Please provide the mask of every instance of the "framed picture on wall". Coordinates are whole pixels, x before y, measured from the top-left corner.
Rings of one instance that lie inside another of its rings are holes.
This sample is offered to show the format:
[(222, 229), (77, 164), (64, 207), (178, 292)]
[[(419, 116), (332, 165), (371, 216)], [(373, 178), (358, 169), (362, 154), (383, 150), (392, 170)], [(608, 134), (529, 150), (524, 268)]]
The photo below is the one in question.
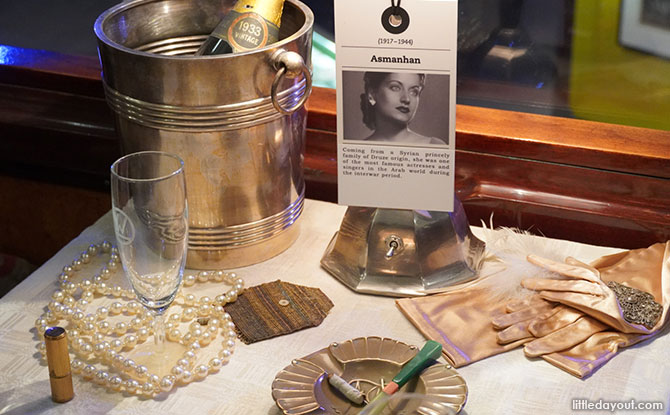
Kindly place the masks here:
[(622, 0), (621, 7), (619, 30), (619, 41), (623, 46), (655, 55), (663, 58), (670, 59), (670, 1), (666, 0)]

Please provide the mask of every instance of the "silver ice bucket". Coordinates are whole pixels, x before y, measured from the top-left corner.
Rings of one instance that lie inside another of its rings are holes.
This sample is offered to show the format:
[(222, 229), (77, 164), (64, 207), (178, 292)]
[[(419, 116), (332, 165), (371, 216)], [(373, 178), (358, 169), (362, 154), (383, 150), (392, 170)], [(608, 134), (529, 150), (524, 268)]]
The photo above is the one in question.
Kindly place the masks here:
[(184, 160), (189, 204), (189, 243), (187, 267), (198, 269), (233, 268), (257, 263), (276, 255), (289, 247), (298, 235), (298, 220), (302, 211), (304, 194), (303, 157), (305, 142), (306, 110), (303, 105), (311, 90), (311, 46), (314, 17), (310, 9), (297, 0), (285, 0), (279, 42), (257, 50), (237, 54), (196, 57), (191, 56), (224, 15), (235, 4), (235, 0), (135, 0), (112, 7), (98, 17), (94, 29), (97, 37), (106, 97), (115, 114), (116, 126), (124, 154), (144, 150), (160, 150), (177, 154)]

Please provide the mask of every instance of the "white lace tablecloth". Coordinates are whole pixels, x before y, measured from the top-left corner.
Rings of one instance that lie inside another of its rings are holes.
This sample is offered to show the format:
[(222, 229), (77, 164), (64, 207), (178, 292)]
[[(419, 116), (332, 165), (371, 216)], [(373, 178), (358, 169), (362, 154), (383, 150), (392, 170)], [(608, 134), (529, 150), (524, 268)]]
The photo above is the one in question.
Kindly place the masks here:
[[(319, 262), (328, 243), (339, 226), (346, 207), (307, 199), (301, 222), (301, 236), (287, 251), (263, 263), (237, 270), (249, 286), (278, 279), (297, 284), (320, 288), (334, 303), (334, 308), (320, 326), (249, 345), (238, 342), (231, 362), (219, 372), (151, 400), (109, 392), (74, 375), (75, 399), (62, 405), (51, 402), (47, 367), (38, 360), (37, 339), (33, 325), (42, 312), (55, 288), (54, 281), (62, 269), (90, 244), (114, 239), (110, 213), (104, 216), (80, 235), (0, 301), (0, 414), (66, 413), (183, 414), (281, 414), (271, 396), (271, 385), (275, 375), (295, 358), (302, 357), (332, 343), (363, 336), (379, 336), (393, 338), (411, 344), (422, 345), (426, 340), (398, 310), (393, 298), (356, 294), (320, 268)], [(666, 330), (661, 336), (623, 351), (588, 379), (580, 380), (539, 359), (527, 359), (520, 348), (458, 369), (469, 387), (468, 400), (462, 414), (562, 414), (579, 413), (572, 410), (573, 399), (637, 402), (652, 401), (664, 403), (664, 410), (644, 413), (670, 413), (670, 337)], [(579, 245), (580, 260), (587, 261), (619, 251), (611, 248)]]

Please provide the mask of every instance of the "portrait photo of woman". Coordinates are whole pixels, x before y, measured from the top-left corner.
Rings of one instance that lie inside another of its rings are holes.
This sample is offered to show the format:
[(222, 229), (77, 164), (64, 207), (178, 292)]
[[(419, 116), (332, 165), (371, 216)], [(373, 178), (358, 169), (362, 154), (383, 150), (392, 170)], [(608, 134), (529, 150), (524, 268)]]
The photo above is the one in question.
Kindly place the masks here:
[(449, 75), (427, 75), (422, 73), (400, 72), (361, 72), (343, 71), (344, 96), (344, 139), (363, 141), (373, 143), (391, 143), (401, 145), (448, 145), (449, 126), (448, 101)]

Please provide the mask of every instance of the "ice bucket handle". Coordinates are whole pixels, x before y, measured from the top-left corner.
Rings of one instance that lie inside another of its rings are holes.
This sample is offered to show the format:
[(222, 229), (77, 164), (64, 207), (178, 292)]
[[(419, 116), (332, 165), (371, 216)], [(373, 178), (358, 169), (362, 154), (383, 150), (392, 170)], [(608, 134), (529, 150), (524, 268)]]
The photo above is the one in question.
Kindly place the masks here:
[[(276, 110), (285, 115), (290, 115), (304, 105), (311, 92), (312, 86), (312, 79), (310, 71), (305, 64), (302, 56), (295, 52), (287, 51), (283, 49), (278, 49), (272, 56), (273, 65), (277, 72), (273, 82), (271, 91), (272, 103)], [(277, 94), (278, 86), (284, 76), (293, 79), (303, 74), (306, 84), (304, 93), (295, 105), (288, 108), (283, 107), (280, 103)]]

